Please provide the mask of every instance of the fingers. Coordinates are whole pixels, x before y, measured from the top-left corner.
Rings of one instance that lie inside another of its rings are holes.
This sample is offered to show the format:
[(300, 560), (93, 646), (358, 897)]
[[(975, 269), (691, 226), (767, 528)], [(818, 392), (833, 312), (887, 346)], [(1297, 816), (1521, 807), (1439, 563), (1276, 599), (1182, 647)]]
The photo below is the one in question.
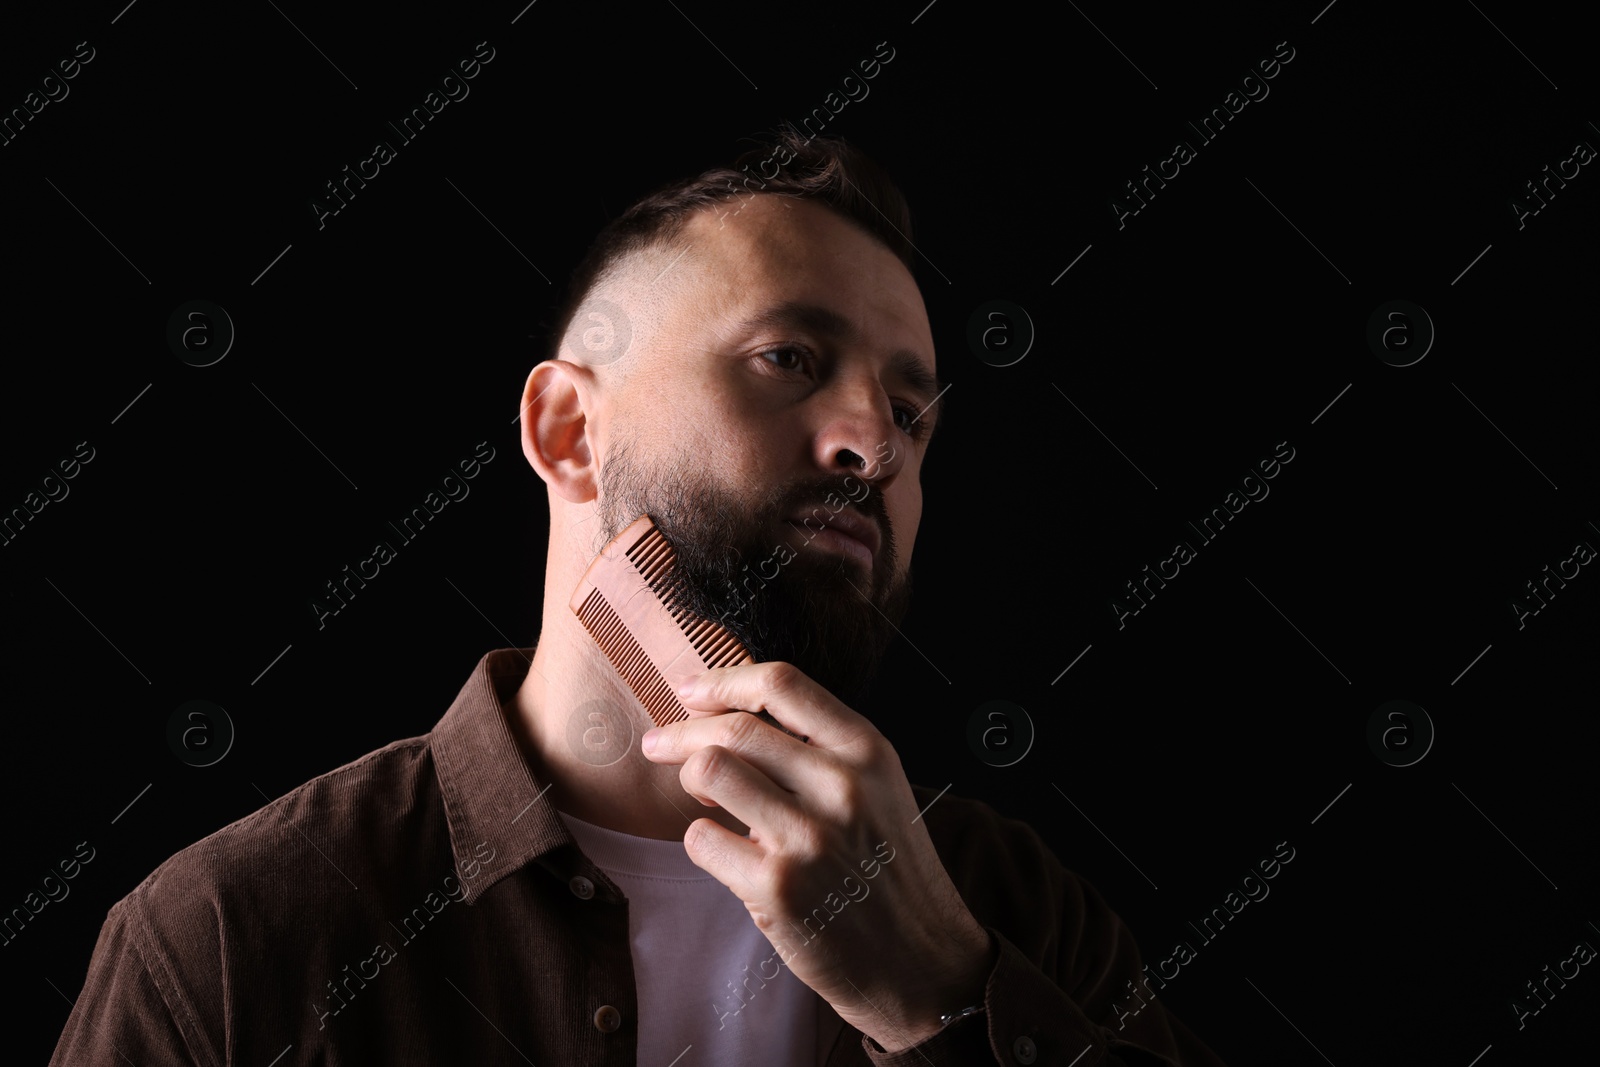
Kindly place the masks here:
[(831, 749), (852, 742), (867, 732), (876, 732), (869, 722), (792, 664), (777, 661), (712, 669), (699, 677), (678, 695), (688, 709), (711, 711), (738, 709), (754, 712), (765, 709), (789, 731), (809, 737), (811, 744)]
[(800, 787), (803, 767), (795, 760), (796, 748), (806, 747), (800, 741), (763, 722), (754, 715), (738, 711), (703, 715), (646, 731), (641, 743), (645, 756), (655, 763), (682, 764), (712, 745), (735, 753), (785, 790), (796, 792)]
[(750, 841), (761, 846), (762, 851), (782, 851), (802, 838), (809, 844), (809, 830), (805, 829), (804, 816), (795, 803), (795, 797), (733, 751), (718, 745), (710, 745), (697, 751), (684, 762), (678, 777), (685, 791), (708, 806), (720, 806), (750, 828)]

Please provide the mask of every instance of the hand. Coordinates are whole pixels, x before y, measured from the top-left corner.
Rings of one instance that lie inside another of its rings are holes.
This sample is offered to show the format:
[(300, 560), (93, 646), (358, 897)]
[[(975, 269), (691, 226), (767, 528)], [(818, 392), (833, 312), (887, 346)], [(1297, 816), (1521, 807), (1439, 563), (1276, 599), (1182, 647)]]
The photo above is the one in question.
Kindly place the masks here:
[[(794, 974), (831, 1004), (841, 1017), (891, 1052), (923, 1041), (939, 1029), (938, 1014), (981, 1002), (993, 960), (989, 935), (966, 908), (935, 850), (896, 752), (876, 727), (790, 663), (764, 662), (708, 670), (682, 698), (690, 719), (645, 732), (644, 754), (654, 762), (681, 765), (680, 780), (686, 792), (708, 806), (720, 806), (751, 829), (746, 839), (707, 817), (692, 821), (683, 840), (688, 856), (744, 902), (753, 920)], [(805, 744), (747, 713), (763, 709), (810, 742)]]

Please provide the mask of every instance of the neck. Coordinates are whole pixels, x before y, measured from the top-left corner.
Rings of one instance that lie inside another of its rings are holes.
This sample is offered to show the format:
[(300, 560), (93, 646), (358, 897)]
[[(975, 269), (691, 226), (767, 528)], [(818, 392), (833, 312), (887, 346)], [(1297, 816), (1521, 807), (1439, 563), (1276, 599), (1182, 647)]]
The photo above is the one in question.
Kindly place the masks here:
[(569, 608), (567, 599), (578, 578), (567, 581), (551, 572), (547, 578), (542, 631), (529, 671), (516, 694), (512, 713), (514, 733), (546, 796), (556, 809), (603, 828), (652, 839), (681, 841), (691, 822), (704, 816), (743, 836), (749, 829), (720, 807), (708, 807), (684, 791), (679, 779), (680, 765), (651, 763), (640, 750), (640, 736), (655, 724)]

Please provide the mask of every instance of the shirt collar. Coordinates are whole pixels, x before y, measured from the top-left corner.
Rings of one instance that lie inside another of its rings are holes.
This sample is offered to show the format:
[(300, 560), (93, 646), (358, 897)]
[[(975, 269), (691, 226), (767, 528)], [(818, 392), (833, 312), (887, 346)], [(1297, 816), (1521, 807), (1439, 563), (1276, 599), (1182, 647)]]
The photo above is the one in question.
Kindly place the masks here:
[(530, 667), (533, 649), (504, 648), (485, 654), (429, 737), (458, 874), (466, 890), (464, 901), (471, 905), (503, 877), (565, 846), (577, 844), (544, 793), (549, 783), (541, 783), (511, 733), (510, 716), (515, 714), (515, 694)]

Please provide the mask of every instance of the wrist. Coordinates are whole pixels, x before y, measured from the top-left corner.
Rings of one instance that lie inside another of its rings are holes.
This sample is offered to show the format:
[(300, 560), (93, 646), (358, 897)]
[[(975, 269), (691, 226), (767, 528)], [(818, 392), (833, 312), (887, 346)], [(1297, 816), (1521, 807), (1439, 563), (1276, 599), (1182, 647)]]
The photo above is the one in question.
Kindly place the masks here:
[(987, 980), (994, 967), (998, 948), (986, 929), (976, 927), (967, 948), (948, 970), (942, 980), (935, 981), (918, 998), (904, 1005), (905, 1013), (899, 1025), (887, 1035), (869, 1034), (885, 1051), (897, 1052), (924, 1042), (958, 1020), (983, 1011), (985, 1006)]
[(993, 970), (998, 956), (998, 947), (988, 930), (975, 925), (970, 944), (959, 966), (940, 991), (941, 1002), (934, 1006), (934, 1021), (941, 1027), (954, 1020), (948, 1017), (963, 1013), (971, 1006), (982, 1010), (985, 1003), (988, 977)]

